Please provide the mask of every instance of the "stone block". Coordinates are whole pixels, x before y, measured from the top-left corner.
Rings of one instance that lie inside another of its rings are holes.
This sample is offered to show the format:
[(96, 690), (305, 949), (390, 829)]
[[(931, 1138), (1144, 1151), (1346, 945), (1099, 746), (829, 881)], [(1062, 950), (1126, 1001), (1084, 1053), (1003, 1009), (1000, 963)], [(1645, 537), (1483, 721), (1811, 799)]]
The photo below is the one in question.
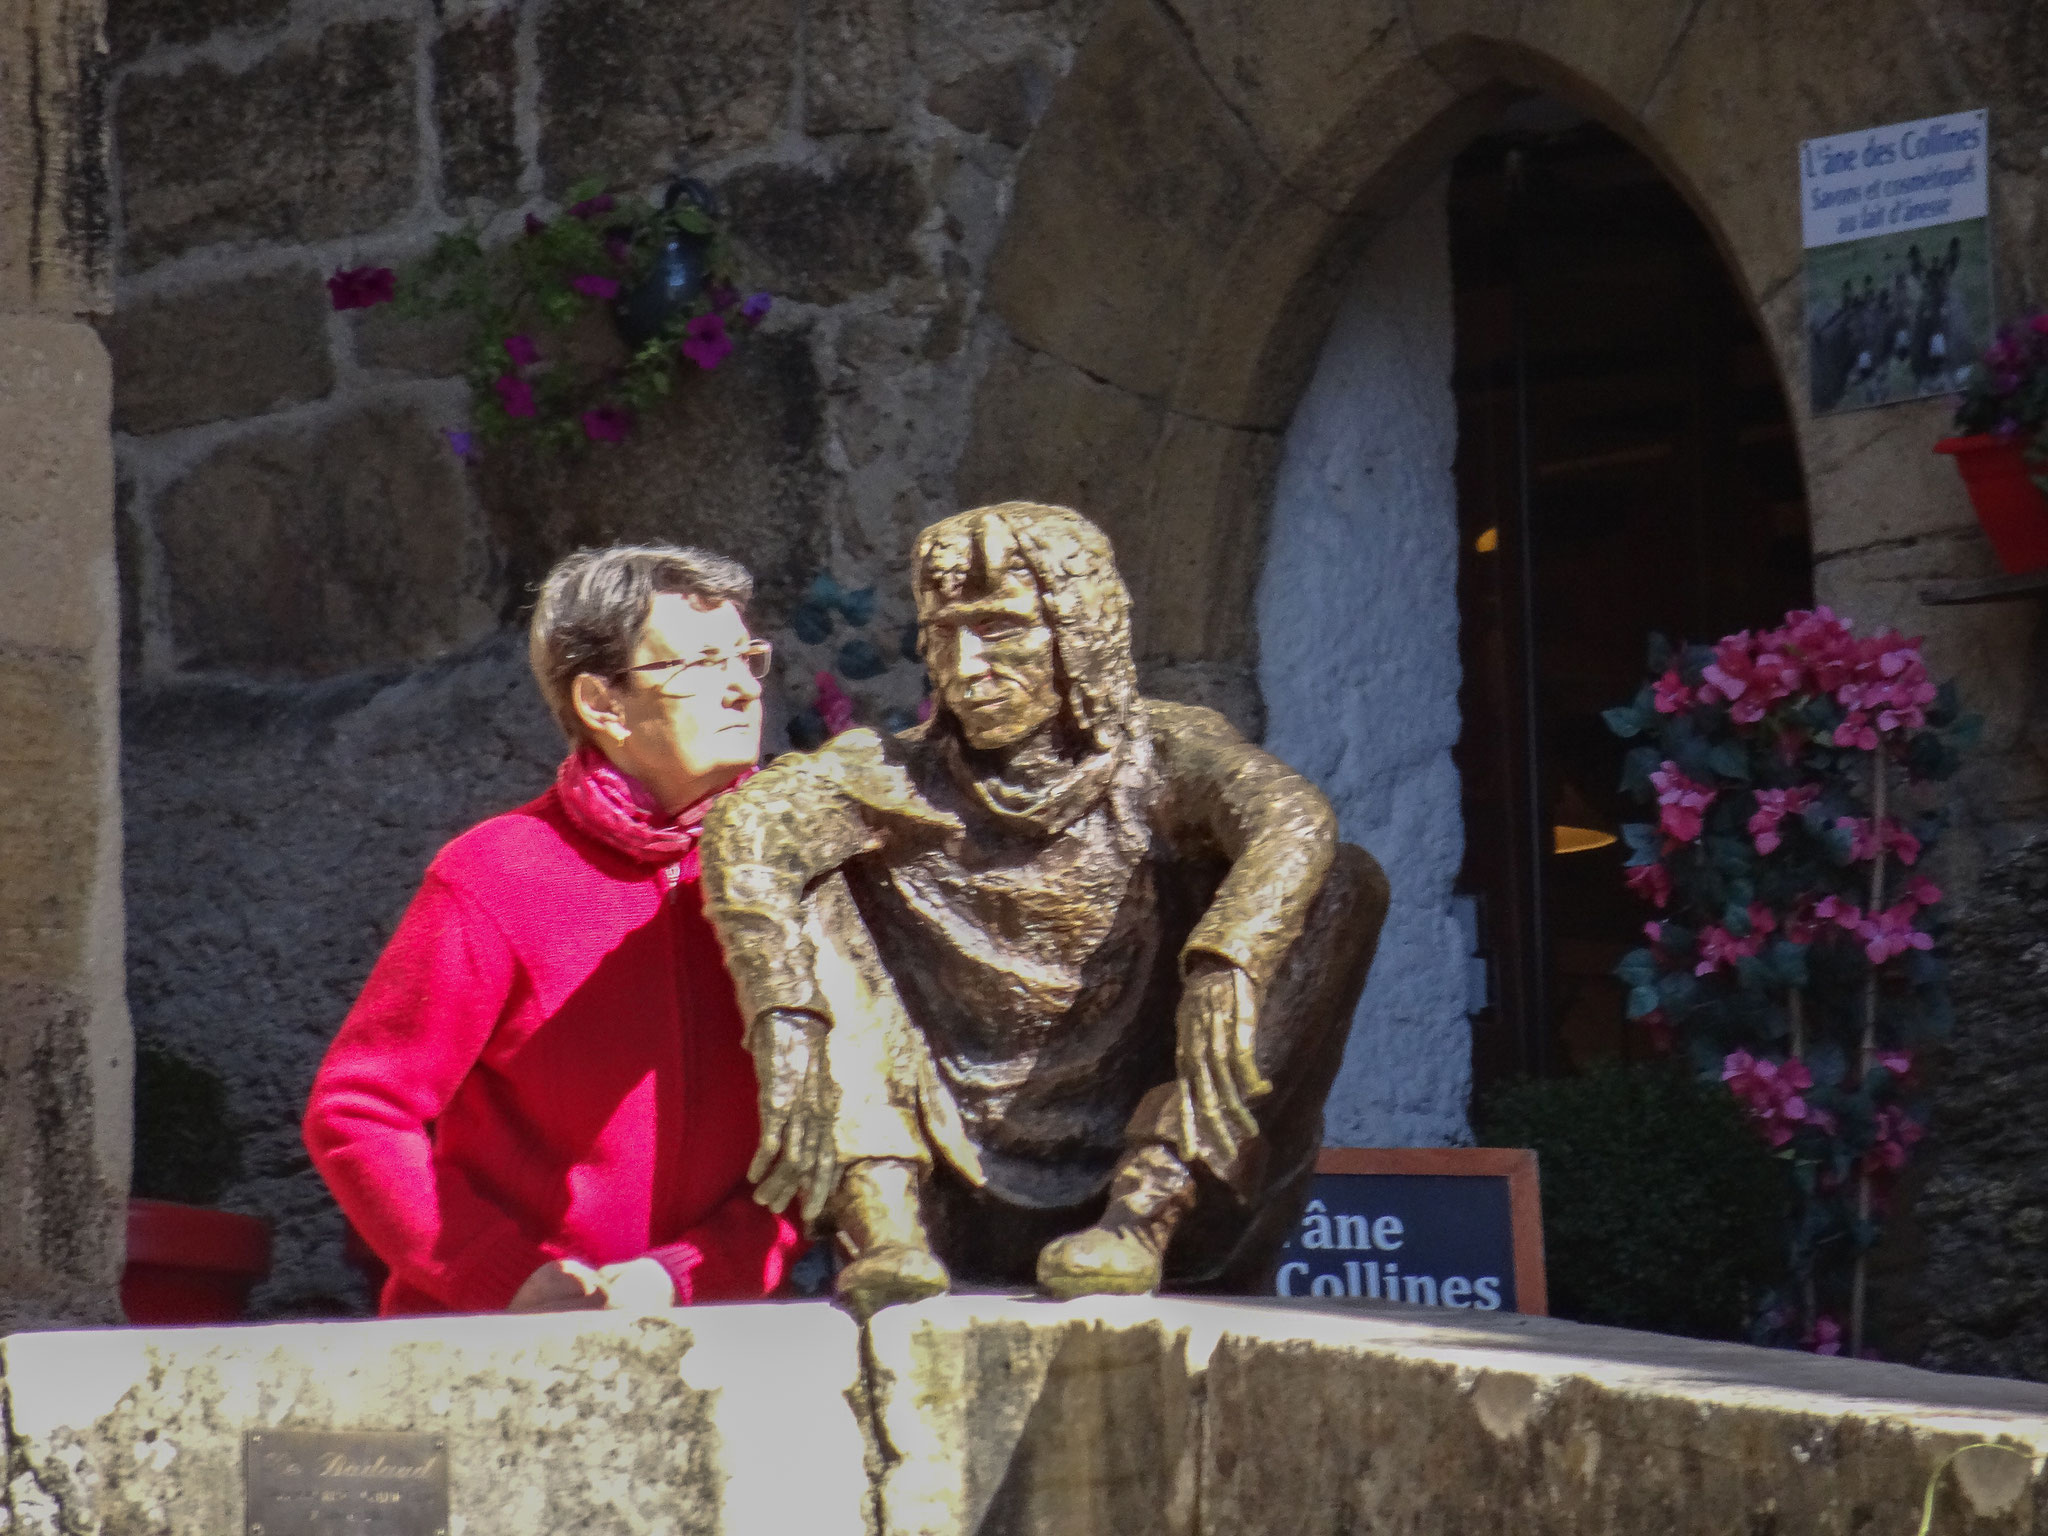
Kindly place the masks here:
[(348, 316), (354, 360), (362, 367), (428, 377), (453, 377), (463, 373), (469, 332), (467, 319), (461, 315), (408, 316), (392, 303), (353, 312)]
[(1026, 57), (978, 67), (950, 81), (934, 85), (927, 93), (927, 109), (968, 133), (986, 135), (995, 142), (1013, 148), (1022, 146), (1050, 104), (1054, 79), (1036, 60)]
[(516, 198), (523, 167), (516, 117), (518, 67), (515, 51), (518, 16), (510, 9), (451, 19), (433, 43), (434, 115), (440, 142), (442, 198), (455, 208), (472, 199), (485, 203), (505, 203)]
[(110, 1536), (146, 1530), (169, 1536), (215, 1536), (244, 1527), (244, 1434), (296, 1430), (427, 1431), (444, 1442), (451, 1532), (564, 1532), (736, 1536), (788, 1529), (823, 1536), (861, 1536), (868, 1502), (861, 1435), (846, 1396), (859, 1380), (855, 1327), (822, 1303), (682, 1310), (635, 1318), (606, 1313), (14, 1336), (0, 1344), (9, 1446), (4, 1510), (19, 1536)]
[(1162, 660), (1228, 662), (1249, 660), (1253, 652), (1252, 595), (1262, 561), (1274, 473), (1281, 445), (1277, 433), (1234, 430), (1180, 415), (1168, 416), (1147, 475), (1147, 492), (1138, 559), (1126, 558), (1137, 610), (1136, 637), (1140, 654)]
[(291, 0), (107, 0), (105, 25), (108, 43), (116, 63), (127, 63), (157, 46), (202, 43), (218, 31), (251, 31), (283, 21)]
[(1951, 931), (1947, 957), (1957, 1023), (1932, 1091), (1934, 1124), (1940, 1129), (1914, 1210), (1924, 1241), (1925, 1265), (1912, 1299), (1924, 1330), (1921, 1363), (1941, 1369), (2040, 1379), (2048, 1376), (2048, 1179), (2048, 1136), (2032, 1107), (2048, 1089), (2048, 1065), (2034, 1045), (2048, 1025), (2048, 839), (2039, 837), (1990, 864)]
[[(1762, 296), (1801, 268), (1799, 179), (1785, 168), (1800, 140), (1853, 127), (1918, 117), (1957, 99), (1942, 37), (1931, 17), (1907, 0), (1820, 0), (1796, 7), (1775, 6), (1768, 0), (1707, 0), (1695, 8), (1640, 115), (1645, 133), (1658, 150), (1660, 163), (1679, 168), (1679, 184), (1729, 257), (1737, 280), (1751, 296)], [(1825, 58), (1828, 66), (1815, 70), (1810, 61)]]
[(104, 312), (112, 307), (111, 202), (108, 183), (107, 62), (101, 38), (102, 0), (12, 0), (0, 30), (0, 222), (0, 310), (36, 311), (61, 316)]
[(1119, 0), (1104, 11), (1073, 73), (1064, 81), (1020, 166), (1008, 230), (992, 261), (986, 302), (1022, 341), (1137, 394), (1163, 399), (1174, 386), (1192, 344), (1186, 320), (1219, 288), (1218, 261), (1241, 237), (1273, 181), (1273, 168), (1238, 117), (1207, 81), (1181, 34), (1155, 7), (1138, 0)]
[[(968, 443), (956, 474), (957, 497), (963, 507), (1021, 498), (1071, 506), (1093, 520), (1108, 534), (1128, 583), (1143, 564), (1135, 553), (1149, 545), (1145, 520), (1148, 510), (1146, 471), (1165, 425), (1163, 407), (1089, 375), (1058, 359), (1013, 341), (999, 346), (977, 393)], [(1135, 620), (1146, 623), (1145, 599), (1137, 600)]]
[(860, 149), (826, 175), (800, 166), (762, 165), (737, 172), (723, 183), (746, 283), (801, 302), (833, 304), (922, 269), (910, 239), (924, 218), (929, 202), (913, 167), (876, 150)]
[(407, 411), (380, 406), (312, 431), (283, 430), (234, 439), (163, 493), (154, 514), (168, 588), (174, 646), (182, 666), (260, 676), (315, 676), (426, 659), (487, 630), (495, 616), (481, 535), (459, 464), (437, 430)]
[(113, 425), (118, 431), (145, 434), (227, 418), (243, 417), (326, 396), (334, 382), (326, 331), (329, 300), (319, 277), (306, 270), (245, 278), (145, 299), (120, 307), (102, 328), (114, 368)]
[(1149, 1298), (1104, 1298), (1068, 1305), (986, 1296), (957, 1296), (881, 1311), (868, 1327), (870, 1409), (883, 1454), (876, 1483), (881, 1536), (953, 1536), (957, 1533), (1059, 1533), (1063, 1536), (1181, 1536), (1194, 1530), (1194, 1465), (1200, 1422), (1188, 1327), (1178, 1308)]
[(113, 463), (106, 423), (110, 407), (109, 365), (105, 348), (90, 326), (76, 320), (0, 314), (0, 444), (6, 444), (6, 472), (0, 475), (0, 647), (31, 655), (91, 656), (102, 643), (112, 647), (116, 624), (112, 561)]
[(805, 17), (805, 130), (816, 136), (887, 129), (896, 121), (903, 105), (910, 55), (908, 0), (812, 0)]
[(704, 162), (768, 142), (783, 125), (795, 82), (798, 0), (565, 0), (551, 0), (542, 14), (539, 33), (541, 80), (541, 153), (547, 189), (556, 196), (587, 176), (607, 177), (629, 186), (656, 182), (687, 168), (686, 162)]
[(314, 242), (375, 229), (411, 207), (417, 195), (418, 134), (412, 26), (402, 21), (337, 22), (309, 43), (288, 43), (239, 74), (204, 61), (172, 74), (130, 76), (121, 90), (116, 127), (123, 172), (124, 261), (137, 270), (194, 247), (217, 242)]
[(509, 591), (527, 593), (557, 559), (575, 548), (617, 540), (660, 539), (707, 547), (743, 560), (757, 578), (757, 614), (769, 626), (786, 613), (822, 565), (827, 550), (821, 512), (834, 484), (824, 464), (823, 393), (806, 330), (757, 333), (713, 374), (687, 370), (670, 396), (641, 420), (630, 440), (572, 456), (537, 456), (515, 447), (493, 452), (483, 466), (479, 484), (507, 562)]
[(1275, 1306), (1230, 1308), (1206, 1365), (1200, 1531), (1315, 1536), (1362, 1530), (1509, 1530), (1530, 1535), (1656, 1531), (1675, 1536), (1762, 1530), (1834, 1532), (1911, 1527), (1941, 1458), (1976, 1440), (2013, 1445), (2021, 1453), (1969, 1452), (1941, 1490), (1937, 1530), (2033, 1531), (2042, 1495), (2036, 1476), (2048, 1438), (2048, 1388), (1942, 1377), (1921, 1371), (1514, 1317), (1444, 1326), (1386, 1306), (1339, 1317)]
[(128, 1167), (130, 1043), (122, 989), (121, 853), (116, 721), (117, 639), (108, 366), (105, 351), (89, 326), (75, 319), (0, 313), (0, 443), (6, 444), (6, 474), (0, 477), (0, 719), (9, 726), (0, 747), (0, 1169), (0, 1328), (114, 1320)]

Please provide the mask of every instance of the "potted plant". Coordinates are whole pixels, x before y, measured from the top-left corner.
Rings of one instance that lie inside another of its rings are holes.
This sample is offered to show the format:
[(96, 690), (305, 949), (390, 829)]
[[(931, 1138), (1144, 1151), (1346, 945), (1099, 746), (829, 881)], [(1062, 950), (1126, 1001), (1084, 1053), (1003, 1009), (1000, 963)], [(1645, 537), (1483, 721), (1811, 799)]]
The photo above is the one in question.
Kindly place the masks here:
[(1919, 868), (1942, 823), (1926, 787), (1952, 772), (1977, 723), (1959, 717), (1953, 684), (1934, 685), (1915, 641), (1890, 632), (1861, 636), (1825, 608), (1789, 614), (1783, 627), (1677, 651), (1653, 641), (1649, 681), (1630, 704), (1606, 712), (1611, 729), (1636, 743), (1625, 757), (1624, 784), (1655, 819), (1621, 829), (1631, 851), (1625, 881), (1655, 912), (1615, 974), (1630, 988), (1626, 1012), (1662, 1044), (1682, 1049), (1705, 1081), (1722, 1084), (1784, 1167), (1795, 1198), (1782, 1287), (1753, 1320), (1756, 1343), (1798, 1343), (1822, 1353), (1863, 1351), (1867, 1252), (1878, 1237), (1887, 1198), (1925, 1127), (1918, 1068), (1922, 1045), (1945, 1034), (1950, 1013), (1943, 970), (1934, 952), (1939, 891)]
[(240, 1141), (229, 1125), (225, 1087), (216, 1075), (170, 1051), (145, 1045), (137, 1050), (134, 1167), (127, 1217), (127, 1259), (120, 1292), (128, 1321), (142, 1326), (238, 1321), (252, 1288), (270, 1272), (270, 1234), (266, 1224), (257, 1218), (208, 1207), (240, 1172)]
[(2048, 314), (2037, 313), (2020, 322), (2007, 324), (1970, 373), (1954, 419), (1959, 434), (1938, 441), (1934, 451), (1953, 456), (1979, 519), (2004, 570), (2013, 575), (2048, 568), (2048, 474), (2041, 468), (2048, 455)]
[[(453, 451), (467, 459), (477, 441), (519, 436), (560, 451), (625, 440), (645, 410), (670, 392), (682, 366), (712, 371), (763, 321), (772, 303), (766, 292), (742, 298), (715, 196), (702, 182), (678, 178), (659, 203), (604, 190), (600, 180), (572, 188), (568, 209), (551, 220), (527, 212), (521, 233), (488, 246), (475, 226), (441, 236), (422, 259), (402, 274), (376, 265), (338, 270), (326, 281), (335, 310), (367, 308), (390, 301), (412, 317), (451, 316), (466, 324), (465, 370), (471, 393), (471, 427), (446, 433)], [(607, 313), (618, 344), (591, 346), (583, 322)]]

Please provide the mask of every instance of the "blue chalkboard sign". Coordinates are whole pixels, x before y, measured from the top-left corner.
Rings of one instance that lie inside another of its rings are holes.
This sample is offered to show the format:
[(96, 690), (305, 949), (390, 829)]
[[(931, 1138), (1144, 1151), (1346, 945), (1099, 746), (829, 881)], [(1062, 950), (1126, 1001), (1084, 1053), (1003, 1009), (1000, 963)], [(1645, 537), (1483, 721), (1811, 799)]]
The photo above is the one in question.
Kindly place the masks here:
[(1519, 1149), (1332, 1149), (1322, 1152), (1303, 1216), (1282, 1252), (1274, 1286), (1277, 1296), (1376, 1299), (1459, 1310), (1544, 1314), (1547, 1310), (1535, 1153)]

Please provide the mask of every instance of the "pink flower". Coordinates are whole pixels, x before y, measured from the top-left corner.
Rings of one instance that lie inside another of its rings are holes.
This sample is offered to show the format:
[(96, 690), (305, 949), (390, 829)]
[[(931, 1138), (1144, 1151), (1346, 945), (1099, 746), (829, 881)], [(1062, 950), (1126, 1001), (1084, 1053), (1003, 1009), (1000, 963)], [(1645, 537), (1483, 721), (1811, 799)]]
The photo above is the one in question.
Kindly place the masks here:
[(1855, 930), (1863, 940), (1866, 956), (1874, 966), (1910, 949), (1925, 951), (1933, 948), (1932, 936), (1912, 925), (1919, 906), (1910, 899), (1900, 902), (1880, 913), (1868, 914)]
[(1675, 667), (1668, 670), (1654, 682), (1654, 707), (1658, 713), (1675, 714), (1690, 708), (1694, 702), (1692, 690), (1685, 686), (1678, 671)]
[(581, 426), (587, 439), (593, 442), (623, 442), (631, 432), (634, 419), (631, 412), (614, 405), (602, 405), (583, 412)]
[(600, 194), (572, 205), (568, 211), (571, 216), (585, 220), (610, 211), (616, 206), (616, 199), (610, 194)]
[(685, 357), (707, 371), (717, 368), (734, 349), (722, 316), (712, 313), (696, 316), (688, 322), (680, 349)]
[(1777, 928), (1776, 917), (1766, 908), (1753, 903), (1748, 909), (1751, 931), (1746, 937), (1737, 937), (1721, 926), (1710, 924), (1701, 930), (1699, 945), (1700, 959), (1694, 969), (1695, 976), (1706, 977), (1723, 966), (1733, 967), (1741, 959), (1760, 954), (1765, 938)]
[(1925, 876), (1916, 874), (1901, 890), (1901, 897), (1921, 907), (1929, 907), (1939, 904), (1943, 898), (1942, 890)]
[(573, 277), (568, 285), (575, 291), (587, 297), (603, 301), (613, 300), (619, 292), (620, 284), (616, 279), (595, 274), (586, 273)]
[(768, 313), (773, 303), (772, 296), (764, 291), (756, 291), (747, 297), (741, 307), (740, 317), (750, 325), (758, 326)]
[(1663, 924), (1657, 921), (1647, 921), (1642, 926), (1642, 931), (1653, 945), (1661, 944)]
[(1848, 932), (1855, 932), (1862, 926), (1863, 914), (1859, 907), (1834, 895), (1828, 895), (1814, 905), (1813, 916), (1825, 922), (1830, 922)]
[(515, 375), (507, 374), (496, 379), (493, 386), (507, 415), (517, 418), (531, 418), (538, 415), (532, 387), (529, 382)]
[(393, 300), (395, 296), (396, 274), (391, 268), (363, 266), (351, 269), (338, 270), (326, 280), (332, 306), (337, 311), (371, 307)]
[(1841, 1354), (1844, 1347), (1844, 1331), (1841, 1324), (1831, 1316), (1821, 1315), (1816, 1319), (1812, 1330), (1802, 1342), (1801, 1347), (1818, 1355), (1833, 1356)]
[(1759, 854), (1769, 854), (1781, 845), (1779, 823), (1788, 816), (1802, 814), (1818, 800), (1820, 790), (1818, 785), (1803, 785), (1787, 789), (1761, 789), (1756, 791), (1757, 809), (1749, 819), (1747, 826)]
[(853, 727), (855, 719), (853, 701), (845, 694), (829, 671), (820, 670), (815, 674), (814, 681), (817, 691), (817, 707), (829, 735), (837, 735)]
[(1725, 1057), (1722, 1078), (1734, 1096), (1743, 1104), (1762, 1135), (1774, 1148), (1790, 1142), (1799, 1124), (1818, 1124), (1821, 1117), (1806, 1104), (1802, 1093), (1813, 1086), (1810, 1070), (1795, 1056), (1781, 1063), (1738, 1050)]
[(1670, 874), (1660, 862), (1629, 867), (1624, 870), (1625, 883), (1632, 892), (1662, 910), (1668, 905), (1672, 892)]
[(1875, 1064), (1883, 1067), (1896, 1078), (1904, 1078), (1910, 1074), (1913, 1064), (1913, 1059), (1910, 1053), (1901, 1049), (1879, 1050), (1875, 1058)]
[(540, 355), (538, 348), (529, 336), (522, 334), (513, 334), (504, 338), (502, 345), (514, 366), (523, 367), (538, 363)]
[(1659, 793), (1660, 827), (1666, 835), (1681, 843), (1690, 843), (1701, 835), (1703, 815), (1719, 796), (1717, 791), (1688, 779), (1674, 761), (1667, 760), (1649, 777)]
[(1903, 1168), (1909, 1159), (1910, 1148), (1925, 1136), (1924, 1128), (1912, 1119), (1898, 1106), (1888, 1105), (1879, 1109), (1875, 1117), (1873, 1145), (1863, 1156), (1862, 1164), (1864, 1171), (1874, 1174), (1896, 1172)]

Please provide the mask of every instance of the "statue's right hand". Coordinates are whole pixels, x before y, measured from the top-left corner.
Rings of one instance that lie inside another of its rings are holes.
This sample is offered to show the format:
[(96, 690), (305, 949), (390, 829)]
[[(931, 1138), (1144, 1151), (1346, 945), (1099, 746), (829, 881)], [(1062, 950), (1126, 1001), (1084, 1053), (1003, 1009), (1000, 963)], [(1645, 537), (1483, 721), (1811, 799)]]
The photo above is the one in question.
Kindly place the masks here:
[(778, 1212), (800, 1194), (803, 1222), (816, 1220), (836, 1184), (837, 1167), (833, 1091), (825, 1058), (826, 1021), (814, 1012), (775, 1008), (758, 1016), (750, 1030), (748, 1042), (755, 1060), (759, 1095), (760, 1142), (749, 1172), (757, 1202)]

